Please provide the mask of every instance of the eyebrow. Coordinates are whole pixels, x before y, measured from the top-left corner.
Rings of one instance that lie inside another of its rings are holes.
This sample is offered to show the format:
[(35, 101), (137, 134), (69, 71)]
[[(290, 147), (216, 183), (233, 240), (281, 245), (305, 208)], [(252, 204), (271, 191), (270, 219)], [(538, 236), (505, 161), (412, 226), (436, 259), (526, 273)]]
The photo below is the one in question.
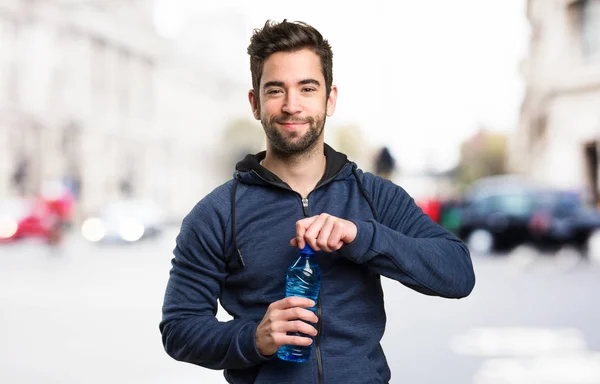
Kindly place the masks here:
[(313, 84), (314, 85), (320, 86), (320, 82), (314, 79), (305, 79), (300, 81), (299, 80), (298, 84), (301, 85)]
[[(264, 88), (273, 87), (282, 87), (284, 86), (284, 82), (280, 81), (267, 81), (263, 86)], [(319, 81), (314, 79), (303, 79), (296, 84), (300, 85), (304, 85), (311, 84), (319, 86), (321, 85)]]

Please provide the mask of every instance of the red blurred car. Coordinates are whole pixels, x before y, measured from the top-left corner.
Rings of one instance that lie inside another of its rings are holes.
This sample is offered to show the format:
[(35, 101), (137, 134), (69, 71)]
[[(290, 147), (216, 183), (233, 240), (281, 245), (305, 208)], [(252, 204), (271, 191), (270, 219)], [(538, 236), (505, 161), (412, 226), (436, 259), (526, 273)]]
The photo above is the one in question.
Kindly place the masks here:
[(23, 198), (17, 199), (0, 201), (0, 243), (4, 243), (24, 238), (41, 238), (52, 244), (59, 242), (66, 226), (70, 223), (74, 204), (74, 200), (70, 194), (65, 194), (58, 197), (49, 199), (41, 197), (30, 199)]

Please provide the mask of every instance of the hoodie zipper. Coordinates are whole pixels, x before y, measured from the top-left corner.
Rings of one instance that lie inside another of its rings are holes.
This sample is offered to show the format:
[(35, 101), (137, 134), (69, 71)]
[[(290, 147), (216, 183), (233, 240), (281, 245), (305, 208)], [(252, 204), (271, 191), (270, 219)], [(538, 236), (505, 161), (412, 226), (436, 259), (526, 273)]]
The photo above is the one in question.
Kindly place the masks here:
[[(317, 305), (316, 314), (318, 318), (317, 327), (317, 334), (315, 338), (315, 349), (317, 361), (318, 375), (318, 383), (321, 384), (323, 383), (323, 369), (321, 351), (320, 347), (320, 343), (321, 325), (322, 321), (321, 317), (322, 313), (321, 303), (322, 291), (322, 286), (321, 291), (317, 300)], [(309, 202), (308, 198), (302, 198), (302, 203), (304, 216), (307, 217), (309, 216), (308, 206), (309, 208)]]
[(302, 198), (302, 203), (304, 216), (307, 217), (308, 217), (308, 198)]
[[(317, 300), (317, 307), (316, 314), (318, 318), (317, 329), (317, 334), (315, 340), (315, 349), (317, 361), (318, 375), (318, 383), (323, 384), (323, 365), (320, 345), (322, 317), (322, 308), (321, 304), (322, 290), (321, 286), (321, 291)], [(303, 212), (305, 217), (309, 217), (309, 202), (308, 197), (302, 198), (300, 194), (290, 188), (286, 185), (265, 180), (264, 178), (259, 175), (256, 171), (252, 170), (253, 173), (262, 180), (269, 184), (291, 191), (297, 194), (301, 197)], [(345, 169), (346, 164), (340, 171), (330, 178), (317, 185), (313, 191), (327, 184), (333, 180)]]
[[(321, 304), (322, 290), (321, 286), (321, 291), (317, 300), (317, 305), (316, 314), (318, 318), (317, 327), (317, 334), (315, 338), (315, 349), (317, 361), (318, 375), (318, 383), (321, 384), (323, 383), (323, 368), (321, 352), (320, 345), (320, 339), (322, 319), (321, 320), (322, 310)], [(302, 203), (304, 216), (307, 217), (309, 216), (308, 206), (309, 208), (309, 202), (308, 198), (302, 198)]]

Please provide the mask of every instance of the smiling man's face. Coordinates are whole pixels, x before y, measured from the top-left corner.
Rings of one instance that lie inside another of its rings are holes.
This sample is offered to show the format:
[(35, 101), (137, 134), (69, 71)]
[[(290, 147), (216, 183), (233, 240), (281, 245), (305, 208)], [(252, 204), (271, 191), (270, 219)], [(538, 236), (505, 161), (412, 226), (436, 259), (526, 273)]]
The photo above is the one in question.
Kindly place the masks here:
[(333, 86), (328, 98), (320, 58), (308, 48), (293, 52), (278, 52), (271, 55), (265, 60), (260, 84), (259, 95), (250, 90), (250, 100), (255, 118), (260, 119), (268, 139), (268, 149), (283, 154), (296, 154), (304, 152), (313, 147), (318, 140), (323, 138), (323, 133), (326, 117), (333, 114), (338, 90)]

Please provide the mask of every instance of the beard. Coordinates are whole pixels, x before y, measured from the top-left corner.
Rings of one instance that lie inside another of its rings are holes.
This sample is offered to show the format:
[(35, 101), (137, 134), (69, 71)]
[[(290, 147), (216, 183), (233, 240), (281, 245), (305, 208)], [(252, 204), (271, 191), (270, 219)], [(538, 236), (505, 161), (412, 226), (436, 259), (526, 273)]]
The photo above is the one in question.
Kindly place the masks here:
[[(326, 113), (321, 117), (313, 117), (297, 118), (279, 115), (273, 116), (269, 119), (265, 117), (260, 119), (269, 142), (273, 151), (281, 155), (292, 155), (304, 153), (310, 149), (317, 142), (323, 131), (326, 119)], [(299, 137), (299, 133), (291, 131), (290, 136), (283, 135), (285, 134), (276, 128), (275, 124), (288, 123), (305, 123), (309, 124), (309, 129), (303, 136)]]

